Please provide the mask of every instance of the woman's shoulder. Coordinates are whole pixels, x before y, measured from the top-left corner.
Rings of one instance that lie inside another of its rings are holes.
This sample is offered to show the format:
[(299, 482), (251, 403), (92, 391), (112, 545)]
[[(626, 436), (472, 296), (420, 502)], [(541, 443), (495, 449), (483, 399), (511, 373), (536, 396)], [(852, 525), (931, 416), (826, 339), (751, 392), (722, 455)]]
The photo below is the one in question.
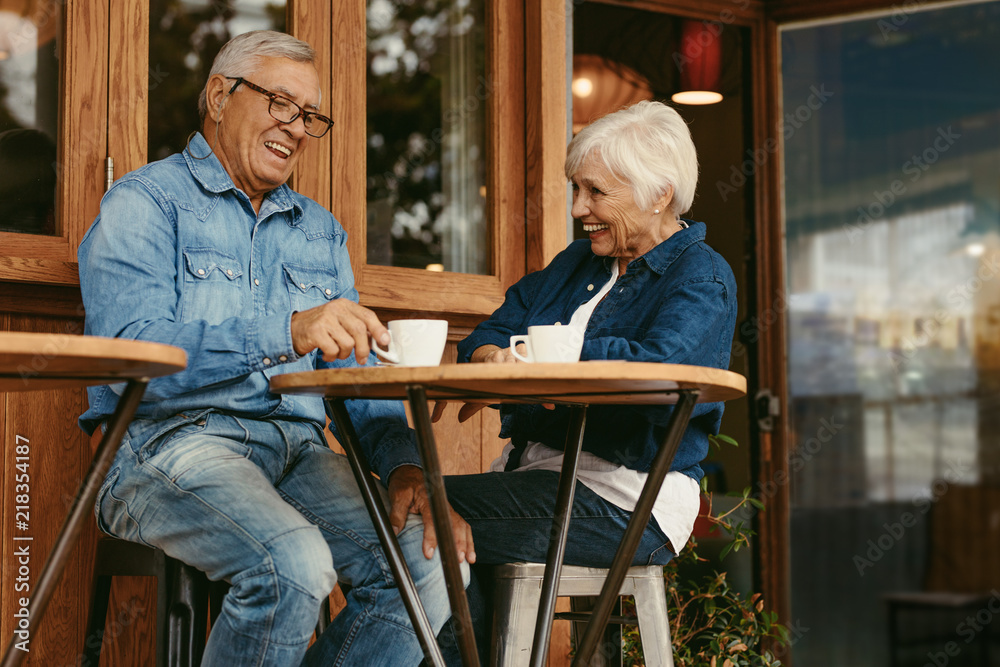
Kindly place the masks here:
[[(704, 233), (705, 227), (704, 223), (697, 223), (700, 233), (697, 238), (692, 240), (677, 257), (673, 267), (676, 274), (692, 279), (697, 278), (716, 281), (735, 286), (735, 277), (729, 264), (722, 255), (707, 243)], [(695, 229), (693, 224), (690, 229)]]

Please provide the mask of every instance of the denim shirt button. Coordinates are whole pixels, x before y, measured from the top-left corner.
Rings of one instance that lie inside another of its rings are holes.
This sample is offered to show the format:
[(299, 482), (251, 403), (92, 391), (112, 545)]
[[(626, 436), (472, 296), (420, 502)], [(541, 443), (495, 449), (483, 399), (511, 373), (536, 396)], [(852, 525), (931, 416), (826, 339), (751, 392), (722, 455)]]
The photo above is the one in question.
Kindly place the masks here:
[(262, 363), (266, 366), (270, 365), (271, 363), (271, 359), (266, 357), (264, 359), (263, 357)]
[(260, 283), (259, 279), (254, 279), (254, 285), (259, 287)]
[(280, 355), (279, 358), (279, 362), (283, 362), (282, 363), (287, 361), (287, 356), (285, 355)]
[(228, 276), (233, 276), (233, 272), (231, 269), (227, 269), (226, 272)]
[(206, 273), (204, 269), (199, 268), (197, 271), (198, 275), (205, 275), (205, 273)]
[(304, 283), (300, 283), (299, 285), (300, 289), (304, 290), (306, 289), (306, 285)]
[(332, 294), (332, 290), (328, 288), (324, 290), (324, 291), (327, 296), (329, 296)]
[(588, 284), (587, 289), (589, 291), (593, 291), (594, 287), (594, 285), (592, 284)]

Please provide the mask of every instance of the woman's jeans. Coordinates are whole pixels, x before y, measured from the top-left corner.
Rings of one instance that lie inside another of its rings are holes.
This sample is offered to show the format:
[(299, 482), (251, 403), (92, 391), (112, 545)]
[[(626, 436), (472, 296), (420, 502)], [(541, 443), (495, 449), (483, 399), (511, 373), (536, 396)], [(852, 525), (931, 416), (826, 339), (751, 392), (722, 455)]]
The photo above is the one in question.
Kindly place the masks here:
[[(311, 422), (245, 419), (208, 411), (178, 415), (165, 421), (137, 420), (130, 426), (98, 498), (97, 513), (102, 529), (114, 536), (160, 548), (170, 556), (203, 570), (211, 580), (227, 580), (231, 585), (206, 646), (203, 664), (211, 665), (417, 665), (423, 656), (346, 458), (330, 450), (319, 426)], [(451, 613), (438, 556), (428, 561), (422, 555), (422, 521), (412, 514), (398, 539), (433, 627), (439, 629)], [(351, 585), (346, 607), (306, 654), (322, 601), (339, 579)]]
[[(488, 565), (516, 562), (545, 562), (552, 529), (559, 475), (556, 471), (530, 470), (445, 477), (448, 499), (452, 506), (472, 527), (476, 558), (472, 580), (467, 590), (477, 643), (482, 661), (487, 661), (488, 633), (492, 625), (492, 579)], [(609, 568), (632, 514), (605, 500), (581, 483), (577, 481), (572, 509), (564, 559), (564, 564), (590, 567)], [(632, 565), (664, 565), (674, 557), (668, 539), (652, 518), (642, 535)], [(454, 623), (450, 621), (439, 637), (448, 665), (459, 665)]]
[[(559, 477), (558, 471), (529, 470), (445, 477), (448, 499), (455, 510), (471, 525), (478, 564), (496, 564), (516, 562), (545, 562), (552, 528)], [(607, 568), (611, 564), (632, 513), (605, 500), (581, 483), (576, 483), (564, 561), (568, 565)], [(632, 565), (666, 564), (673, 556), (668, 540), (652, 518), (643, 534)]]

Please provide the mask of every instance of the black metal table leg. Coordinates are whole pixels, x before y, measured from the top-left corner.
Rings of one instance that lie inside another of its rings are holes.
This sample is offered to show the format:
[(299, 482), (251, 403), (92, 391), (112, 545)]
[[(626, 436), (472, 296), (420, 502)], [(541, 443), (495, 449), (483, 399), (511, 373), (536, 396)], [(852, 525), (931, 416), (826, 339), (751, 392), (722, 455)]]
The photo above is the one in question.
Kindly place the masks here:
[[(70, 510), (33, 590), (28, 609), (29, 633), (33, 634), (38, 627), (53, 593), (63, 573), (65, 566), (82, 531), (86, 518), (92, 511), (98, 493), (131, 419), (140, 403), (148, 382), (148, 378), (129, 380), (97, 449), (88, 471), (77, 493)], [(8, 646), (2, 663), (3, 667), (14, 667), (21, 664), (28, 653), (15, 647), (19, 635), (15, 634)]]
[(421, 647), (428, 662), (438, 667), (444, 667), (444, 660), (436, 640), (435, 634), (424, 609), (382, 502), (368, 464), (361, 449), (359, 439), (351, 421), (343, 399), (325, 399), (330, 414), (343, 440), (343, 445), (360, 491), (400, 591), (401, 597), (409, 615)]
[(581, 450), (586, 419), (586, 406), (579, 405), (572, 408), (570, 427), (567, 433), (552, 525), (532, 646), (530, 661), (531, 667), (543, 667), (547, 661), (559, 582), (575, 492), (579, 455)]
[(664, 479), (670, 468), (698, 397), (698, 391), (682, 391), (668, 423), (666, 436), (652, 463), (647, 479), (615, 556), (596, 605), (572, 664), (576, 667), (588, 664), (610, 615), (613, 606), (652, 512), (652, 508)]
[(430, 502), (435, 530), (453, 616), (457, 622), (456, 633), (463, 665), (470, 667), (479, 667), (479, 662), (468, 603), (463, 584), (457, 550), (451, 525), (449, 509), (427, 403), (426, 392), (422, 386), (412, 385), (407, 388), (407, 392), (415, 427), (426, 487)]

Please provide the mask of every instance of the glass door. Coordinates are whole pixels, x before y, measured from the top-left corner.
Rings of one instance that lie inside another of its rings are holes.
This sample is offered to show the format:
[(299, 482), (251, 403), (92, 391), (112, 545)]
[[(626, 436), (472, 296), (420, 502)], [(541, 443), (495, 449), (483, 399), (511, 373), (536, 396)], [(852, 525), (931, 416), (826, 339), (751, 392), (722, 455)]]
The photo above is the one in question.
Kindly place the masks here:
[[(962, 580), (955, 573), (997, 570), (965, 542), (1000, 533), (1000, 525), (988, 524), (989, 508), (974, 502), (956, 513), (947, 509), (959, 493), (982, 493), (1000, 482), (1000, 436), (997, 404), (1000, 376), (1000, 89), (995, 84), (1000, 52), (1000, 2), (981, 2), (926, 9), (911, 4), (890, 13), (783, 27), (780, 33), (784, 169), (788, 408), (792, 437), (789, 448), (790, 494), (791, 617), (799, 631), (793, 651), (796, 666), (922, 664), (944, 655), (949, 664), (971, 664), (982, 657), (984, 633), (962, 623), (981, 609), (934, 605), (928, 593), (951, 595), (990, 591), (990, 575)], [(941, 544), (942, 529), (957, 520), (957, 543)], [(903, 608), (896, 601), (921, 601)]]

